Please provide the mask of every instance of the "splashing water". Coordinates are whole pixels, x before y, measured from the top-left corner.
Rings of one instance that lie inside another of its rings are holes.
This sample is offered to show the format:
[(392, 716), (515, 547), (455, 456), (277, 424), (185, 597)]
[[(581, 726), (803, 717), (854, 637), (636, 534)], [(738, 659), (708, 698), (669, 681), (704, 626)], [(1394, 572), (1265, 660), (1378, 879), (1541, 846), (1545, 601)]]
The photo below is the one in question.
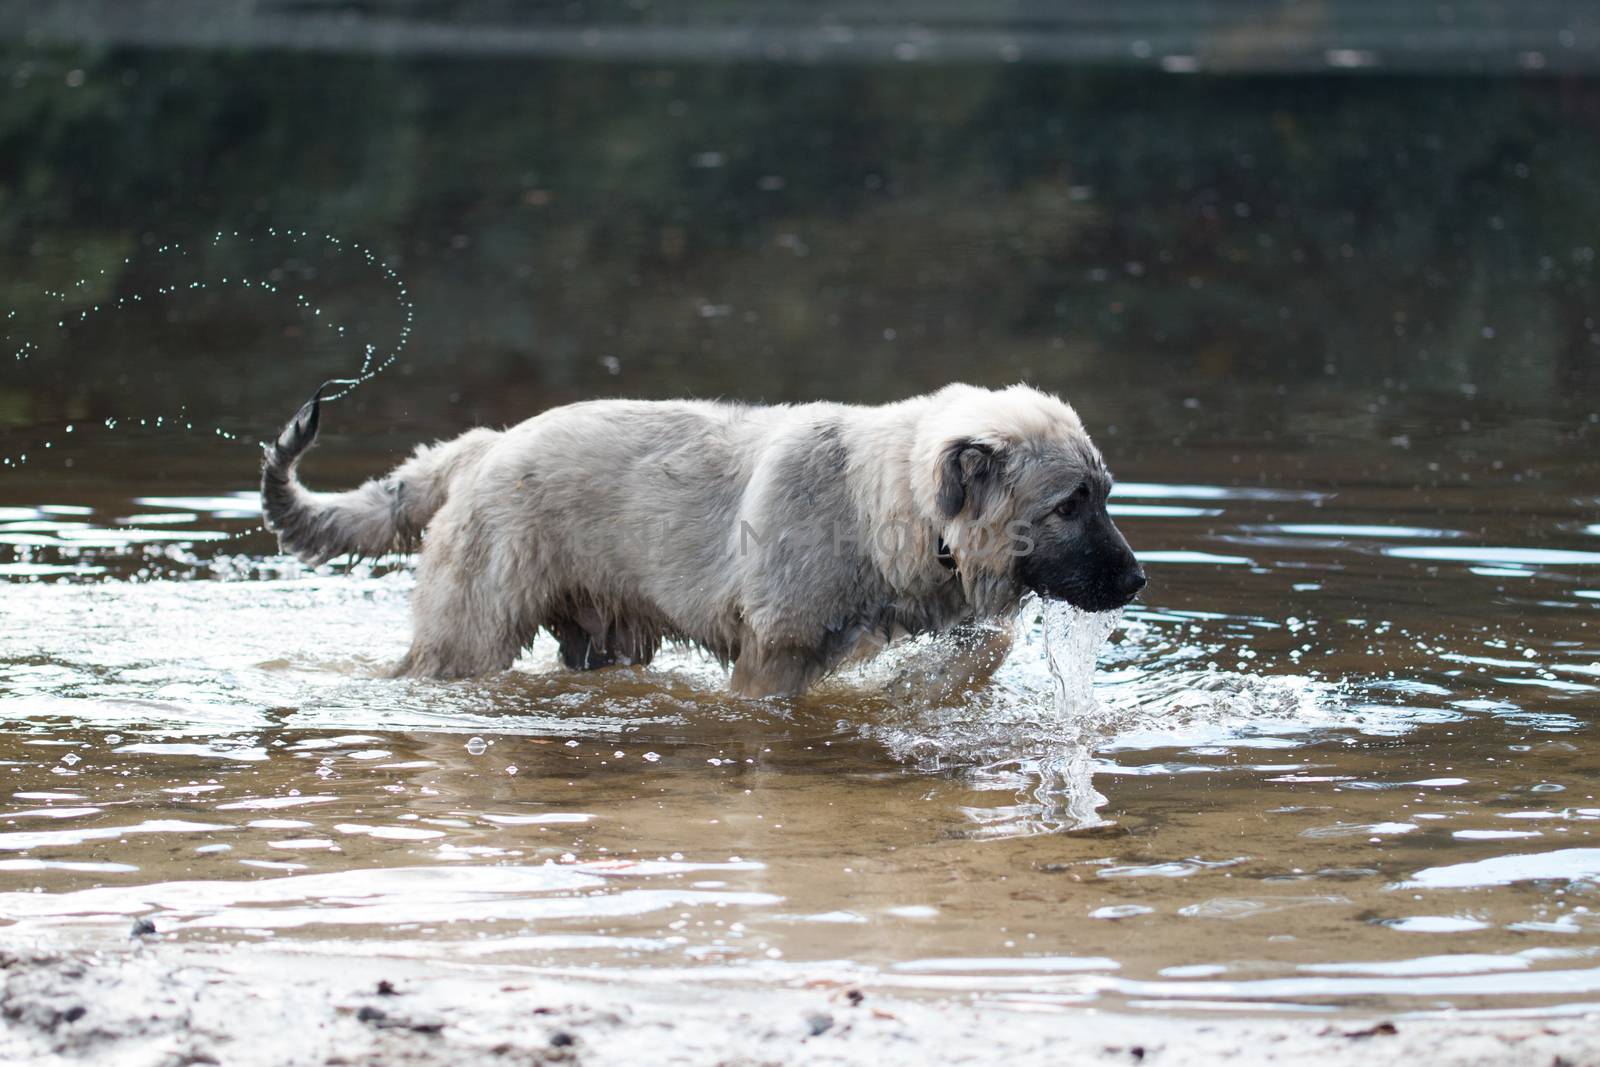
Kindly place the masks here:
[(1046, 602), (1043, 611), (1044, 648), (1056, 689), (1056, 715), (1063, 721), (1091, 721), (1103, 717), (1104, 706), (1094, 696), (1094, 673), (1097, 654), (1122, 620), (1122, 610), (1094, 613), (1086, 612), (1063, 602)]
[[(331, 379), (342, 388), (323, 397), (326, 401), (341, 398), (395, 364), (410, 339), (415, 311), (406, 286), (392, 267), (367, 246), (330, 235), (268, 227), (261, 240), (294, 246), (321, 243), (342, 252), (351, 251), (383, 276), (403, 317), (394, 345), (386, 353), (370, 342), (363, 344), (360, 365), (352, 377)], [(149, 292), (131, 293), (83, 308), (64, 309), (53, 325), (58, 332), (119, 310), (200, 290), (234, 288), (263, 293), (274, 298), (289, 298), (297, 311), (343, 342), (348, 328), (326, 316), (303, 292), (293, 291), (267, 277), (220, 276), (193, 280), (185, 284), (159, 285)], [(13, 361), (26, 361), (41, 352), (38, 342), (13, 332), (18, 313), (11, 309), (0, 321), (0, 345), (10, 348)], [(194, 419), (182, 407), (176, 412), (128, 418), (129, 425), (194, 429)], [(155, 247), (153, 257), (191, 260), (188, 250), (175, 242)], [(213, 246), (234, 240), (256, 245), (257, 237), (235, 232), (216, 231), (208, 243)], [(29, 453), (0, 456), (0, 468), (18, 468), (28, 463)], [(65, 306), (74, 297), (74, 292), (45, 289), (45, 295)], [(232, 442), (238, 436), (217, 425), (212, 431), (215, 436)], [(84, 277), (71, 286), (74, 291), (86, 290), (91, 280)], [(37, 444), (40, 451), (52, 449), (57, 442), (50, 439)], [(118, 419), (107, 419), (105, 429), (116, 429)], [(133, 257), (125, 257), (122, 265), (132, 264)]]
[(1094, 746), (1105, 726), (1108, 709), (1094, 697), (1094, 679), (1097, 654), (1122, 620), (1122, 610), (1090, 614), (1063, 602), (1046, 602), (1043, 609), (1044, 649), (1054, 684), (1056, 719), (1067, 730), (1064, 749), (1048, 753), (1036, 762), (1037, 784), (1031, 792), (1048, 821), (1059, 821), (1058, 829), (1083, 830), (1111, 824), (1097, 813), (1108, 801), (1093, 785)]
[[(1094, 685), (1096, 658), (1110, 635), (1121, 623), (1121, 612), (1088, 614), (1061, 603), (1030, 602), (1022, 612), (1008, 678), (981, 694), (966, 694), (957, 701), (919, 701), (914, 694), (894, 690), (894, 704), (860, 732), (884, 745), (895, 756), (928, 771), (956, 770), (984, 789), (1015, 789), (1018, 802), (999, 817), (974, 810), (975, 836), (991, 837), (1082, 830), (1110, 824), (1096, 813), (1107, 800), (1093, 788), (1093, 775), (1101, 766), (1095, 751), (1115, 736), (1118, 716), (1126, 711), (1097, 700)], [(1037, 629), (1026, 624), (1030, 615), (1038, 620)]]

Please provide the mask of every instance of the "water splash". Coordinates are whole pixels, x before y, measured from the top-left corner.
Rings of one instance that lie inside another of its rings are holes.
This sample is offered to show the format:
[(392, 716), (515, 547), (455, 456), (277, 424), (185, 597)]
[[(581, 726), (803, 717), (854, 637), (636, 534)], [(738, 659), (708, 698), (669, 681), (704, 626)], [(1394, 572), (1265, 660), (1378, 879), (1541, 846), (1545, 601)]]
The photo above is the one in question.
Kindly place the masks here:
[[(1024, 608), (1008, 665), (987, 687), (951, 698), (922, 699), (893, 685), (885, 686), (891, 702), (876, 720), (862, 727), (861, 734), (884, 746), (892, 755), (926, 771), (957, 771), (983, 790), (1014, 790), (1017, 803), (1002, 810), (970, 809), (974, 836), (1008, 836), (1087, 829), (1108, 824), (1097, 812), (1107, 801), (1092, 786), (1097, 763), (1095, 751), (1114, 737), (1117, 711), (1097, 699), (1094, 682), (1097, 656), (1122, 619), (1120, 612), (1090, 614), (1059, 603), (1032, 602)], [(854, 682), (866, 688), (877, 684), (876, 671), (898, 678), (897, 658), (937, 652), (937, 638), (924, 638), (884, 657), (882, 664), (862, 672)]]
[(1051, 601), (1043, 605), (1044, 648), (1056, 689), (1056, 714), (1063, 722), (1096, 720), (1104, 717), (1105, 706), (1097, 702), (1094, 693), (1094, 672), (1098, 653), (1122, 621), (1122, 610), (1094, 613), (1086, 612), (1063, 602)]
[[(303, 292), (289, 288), (269, 275), (258, 278), (224, 275), (156, 286), (148, 291), (130, 293), (84, 307), (63, 310), (52, 325), (60, 333), (119, 310), (202, 290), (235, 288), (290, 300), (296, 310), (316, 325), (332, 333), (338, 342), (346, 341), (347, 327), (329, 317)], [(360, 364), (352, 376), (336, 379), (344, 387), (323, 399), (340, 399), (393, 365), (409, 342), (416, 309), (400, 276), (368, 246), (331, 235), (268, 227), (260, 238), (262, 243), (325, 244), (340, 252), (351, 251), (382, 275), (403, 318), (394, 343), (386, 352), (373, 343), (363, 343)], [(27, 361), (41, 352), (38, 342), (16, 330), (17, 312), (10, 309), (0, 321), (0, 345), (11, 348), (13, 361)], [(194, 420), (185, 408), (175, 411), (125, 419), (129, 425), (194, 431)], [(185, 247), (175, 242), (156, 246), (150, 256), (188, 261), (192, 257)], [(236, 231), (216, 231), (208, 241), (212, 248), (232, 240), (255, 245), (259, 238)], [(0, 468), (19, 468), (29, 461), (28, 451), (0, 457)], [(45, 289), (44, 295), (66, 306), (73, 291)], [(238, 435), (215, 425), (211, 433), (224, 440), (238, 441)], [(86, 291), (91, 279), (81, 278), (70, 289)], [(38, 444), (38, 452), (54, 448), (58, 442), (49, 439)], [(104, 428), (115, 429), (119, 420), (107, 419)], [(122, 259), (123, 266), (132, 266), (132, 256)]]
[(859, 732), (922, 772), (956, 772), (979, 790), (1014, 796), (1004, 806), (967, 808), (971, 836), (998, 837), (1090, 830), (1111, 824), (1101, 812), (1108, 800), (1094, 787), (1095, 775), (1129, 773), (1120, 754), (1241, 744), (1291, 746), (1320, 728), (1354, 728), (1373, 733), (1405, 732), (1439, 714), (1371, 704), (1373, 693), (1299, 673), (1279, 673), (1293, 663), (1251, 659), (1255, 672), (1220, 670), (1215, 663), (1239, 658), (1237, 645), (1248, 646), (1259, 627), (1228, 627), (1234, 621), (1219, 615), (1208, 621), (1211, 637), (1197, 640), (1193, 621), (1170, 613), (1139, 611), (1129, 621), (1114, 613), (1089, 615), (1061, 604), (1033, 602), (1025, 607), (1012, 655), (990, 686), (955, 701), (919, 702), (894, 689), (890, 705)]
[(1063, 602), (1046, 602), (1043, 612), (1044, 649), (1055, 687), (1055, 715), (1064, 729), (1066, 746), (1037, 760), (1038, 784), (1031, 790), (1047, 825), (1058, 821), (1060, 829), (1085, 830), (1111, 824), (1098, 813), (1108, 799), (1093, 787), (1094, 749), (1105, 733), (1110, 710), (1095, 697), (1094, 685), (1097, 654), (1122, 620), (1122, 610), (1090, 614)]

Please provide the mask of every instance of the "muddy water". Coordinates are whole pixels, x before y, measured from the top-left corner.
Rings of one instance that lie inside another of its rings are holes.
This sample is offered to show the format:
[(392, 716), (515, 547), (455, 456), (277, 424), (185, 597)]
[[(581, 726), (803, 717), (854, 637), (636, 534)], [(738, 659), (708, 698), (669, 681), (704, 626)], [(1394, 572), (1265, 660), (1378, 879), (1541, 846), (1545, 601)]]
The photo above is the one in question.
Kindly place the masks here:
[[(1600, 666), (1593, 624), (1600, 546), (1581, 517), (1593, 498), (1496, 490), (1517, 515), (1413, 504), (1382, 485), (1333, 491), (1125, 480), (1115, 506), (1154, 578), (1148, 601), (1129, 610), (1099, 657), (1095, 707), (1060, 717), (1037, 604), (996, 687), (954, 707), (923, 706), (897, 682), (892, 662), (838, 680), (804, 701), (740, 702), (722, 695), (720, 668), (685, 652), (649, 669), (557, 674), (553, 646), (542, 642), (509, 675), (480, 683), (398, 683), (379, 676), (406, 644), (406, 571), (303, 574), (281, 561), (171, 549), (249, 528), (235, 501), (141, 497), (118, 509), (20, 508), (0, 535), (29, 546), (33, 571), (104, 569), (116, 578), (27, 580), (14, 564), (0, 649), (5, 806), (0, 815), (1, 910), (17, 933), (119, 938), (141, 916), (167, 936), (333, 953), (393, 954), (759, 982), (836, 978), (1045, 1004), (1399, 1005), (1417, 1010), (1582, 1003), (1600, 988), (1600, 843), (1591, 730)], [(217, 580), (126, 576), (188, 561)]]
[[(28, 50), (1, 54), (8, 92), (5, 366), (0, 398), (0, 938), (120, 944), (137, 916), (169, 938), (323, 954), (395, 955), (700, 982), (856, 981), (1051, 1006), (1564, 1010), (1600, 997), (1600, 820), (1593, 721), (1600, 704), (1600, 475), (1592, 264), (1595, 87), (1581, 80), (1185, 79), (984, 67), (851, 69), (379, 60), (285, 54)], [(546, 641), (503, 677), (448, 685), (385, 680), (408, 640), (405, 561), (308, 573), (278, 556), (253, 517), (254, 450), (319, 382), (399, 354), (390, 369), (331, 406), (307, 478), (333, 488), (385, 469), (417, 441), (597, 394), (885, 401), (951, 381), (1036, 381), (1077, 403), (1120, 479), (1112, 509), (1152, 575), (1145, 599), (1127, 610), (1063, 715), (1045, 651), (1089, 644), (1032, 606), (997, 685), (953, 706), (927, 706), (890, 660), (791, 702), (732, 701), (716, 664), (678, 651), (650, 668), (561, 675)]]

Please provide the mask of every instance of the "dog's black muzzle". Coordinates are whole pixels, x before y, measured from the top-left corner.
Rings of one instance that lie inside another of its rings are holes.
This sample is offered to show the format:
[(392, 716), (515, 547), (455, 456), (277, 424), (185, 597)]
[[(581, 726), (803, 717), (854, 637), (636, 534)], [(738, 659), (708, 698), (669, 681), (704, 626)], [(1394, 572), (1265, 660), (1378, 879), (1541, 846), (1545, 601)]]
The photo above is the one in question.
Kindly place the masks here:
[(1018, 576), (1023, 584), (1046, 599), (1062, 600), (1084, 611), (1101, 612), (1120, 608), (1130, 603), (1147, 584), (1147, 576), (1125, 539), (1106, 515), (1091, 522), (1076, 541), (1059, 552), (1052, 552), (1050, 546), (1040, 546), (1042, 550), (1023, 557), (1019, 561)]

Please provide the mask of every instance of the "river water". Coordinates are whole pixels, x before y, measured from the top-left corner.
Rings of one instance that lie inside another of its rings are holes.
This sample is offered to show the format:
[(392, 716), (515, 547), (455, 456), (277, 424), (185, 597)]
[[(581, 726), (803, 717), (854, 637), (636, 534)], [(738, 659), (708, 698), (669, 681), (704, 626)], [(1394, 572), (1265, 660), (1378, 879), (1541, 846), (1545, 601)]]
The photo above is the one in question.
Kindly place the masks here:
[[(96, 944), (148, 917), (163, 937), (327, 955), (394, 955), (676, 982), (851, 981), (1046, 1009), (1079, 1005), (1293, 1010), (1573, 1009), (1600, 994), (1600, 819), (1593, 720), (1600, 703), (1600, 421), (1588, 244), (1596, 88), (1582, 81), (1172, 79), (964, 68), (761, 68), (549, 63), (527, 79), (498, 63), (36, 49), (9, 54), (9, 195), (25, 204), (5, 229), (8, 349), (0, 409), (0, 914), (5, 936)], [(388, 468), (412, 443), (594, 394), (884, 401), (951, 381), (1035, 381), (1076, 403), (1119, 478), (1111, 509), (1152, 577), (1098, 650), (1093, 689), (1061, 704), (1045, 641), (1070, 664), (1096, 652), (1078, 621), (1030, 605), (996, 685), (955, 706), (928, 705), (897, 684), (893, 660), (837, 678), (800, 701), (732, 700), (714, 662), (677, 650), (651, 668), (563, 674), (545, 637), (506, 676), (450, 684), (386, 680), (408, 640), (406, 561), (308, 571), (276, 555), (254, 512), (255, 451), (322, 378), (386, 369), (329, 409), (307, 481), (331, 489)], [(349, 101), (335, 124), (308, 87)]]

